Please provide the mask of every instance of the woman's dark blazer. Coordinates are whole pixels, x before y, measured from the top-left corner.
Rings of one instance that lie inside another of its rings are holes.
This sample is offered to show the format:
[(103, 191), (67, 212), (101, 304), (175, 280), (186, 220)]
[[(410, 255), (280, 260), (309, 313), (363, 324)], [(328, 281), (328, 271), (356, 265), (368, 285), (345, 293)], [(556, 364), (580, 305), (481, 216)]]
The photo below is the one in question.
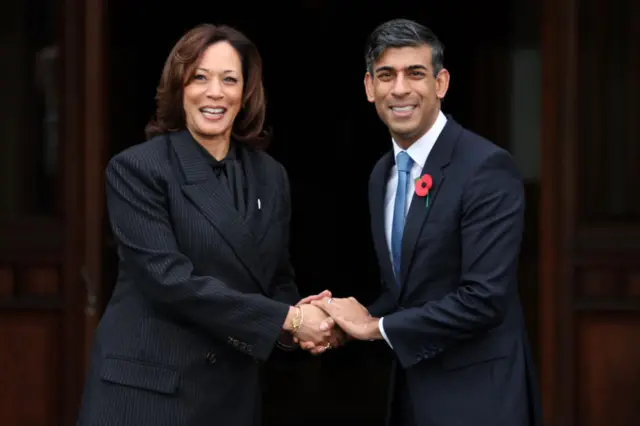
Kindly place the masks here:
[(120, 258), (118, 280), (112, 297), (98, 327), (78, 422), (82, 426), (202, 426), (209, 425), (244, 426), (258, 424), (260, 402), (259, 369), (274, 348), (290, 305), (299, 300), (288, 253), (290, 213), (290, 194), (287, 174), (281, 165), (265, 153), (239, 144), (237, 152), (245, 168), (247, 211), (245, 218), (239, 216), (228, 190), (220, 184), (197, 143), (186, 130), (157, 137), (123, 151), (110, 161), (106, 171), (108, 211)]

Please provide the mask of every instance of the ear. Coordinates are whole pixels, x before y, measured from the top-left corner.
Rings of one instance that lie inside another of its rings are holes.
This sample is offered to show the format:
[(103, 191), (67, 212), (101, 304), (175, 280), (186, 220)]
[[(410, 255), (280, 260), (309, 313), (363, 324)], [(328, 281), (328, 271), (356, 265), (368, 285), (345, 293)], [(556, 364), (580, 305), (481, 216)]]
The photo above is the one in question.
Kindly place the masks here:
[(438, 74), (435, 79), (436, 91), (436, 95), (439, 100), (443, 100), (448, 90), (450, 79), (450, 74), (448, 70), (442, 69)]
[(366, 93), (367, 99), (369, 102), (373, 103), (375, 99), (374, 97), (373, 78), (370, 74), (369, 72), (366, 72), (364, 80), (365, 89)]

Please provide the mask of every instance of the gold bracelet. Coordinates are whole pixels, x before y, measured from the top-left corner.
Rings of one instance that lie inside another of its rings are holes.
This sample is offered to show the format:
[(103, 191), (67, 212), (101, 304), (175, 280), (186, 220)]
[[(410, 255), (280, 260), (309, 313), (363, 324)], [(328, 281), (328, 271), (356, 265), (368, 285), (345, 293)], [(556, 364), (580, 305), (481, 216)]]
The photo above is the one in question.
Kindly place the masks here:
[(298, 329), (302, 326), (304, 318), (304, 312), (300, 306), (300, 321), (298, 325)]
[(303, 320), (303, 312), (302, 308), (298, 307), (296, 314), (292, 322), (292, 325), (291, 334), (294, 335), (297, 333), (302, 324)]

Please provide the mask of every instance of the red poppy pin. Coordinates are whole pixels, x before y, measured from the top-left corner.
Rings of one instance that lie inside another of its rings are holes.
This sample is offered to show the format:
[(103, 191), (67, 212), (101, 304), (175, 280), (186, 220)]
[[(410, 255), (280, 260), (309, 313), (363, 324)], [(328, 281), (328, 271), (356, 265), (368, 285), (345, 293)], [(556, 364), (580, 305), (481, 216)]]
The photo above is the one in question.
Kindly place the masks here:
[(424, 174), (423, 176), (415, 180), (415, 195), (422, 197), (426, 197), (426, 207), (430, 206), (429, 205), (429, 192), (432, 187), (433, 183), (432, 177), (428, 174)]

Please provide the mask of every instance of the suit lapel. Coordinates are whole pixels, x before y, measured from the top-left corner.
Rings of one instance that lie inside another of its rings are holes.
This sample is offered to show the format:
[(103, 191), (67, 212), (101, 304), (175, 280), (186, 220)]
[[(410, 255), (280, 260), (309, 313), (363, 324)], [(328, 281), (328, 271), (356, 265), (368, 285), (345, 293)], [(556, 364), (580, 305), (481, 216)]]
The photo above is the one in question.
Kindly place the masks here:
[(247, 212), (244, 223), (250, 228), (256, 239), (256, 241), (260, 241), (268, 229), (268, 225), (272, 215), (277, 196), (276, 186), (271, 184), (265, 162), (261, 161), (261, 157), (259, 153), (243, 146), (238, 151), (241, 156), (241, 160), (244, 168), (247, 186)]
[(382, 277), (393, 293), (399, 294), (399, 289), (394, 275), (389, 253), (385, 230), (385, 207), (384, 202), (388, 177), (393, 161), (392, 153), (388, 151), (376, 165), (372, 174), (370, 192), (372, 237), (377, 255), (379, 260)]
[[(268, 288), (268, 283), (264, 273), (264, 269), (254, 236), (247, 225), (250, 216), (254, 213), (252, 209), (250, 199), (247, 204), (247, 214), (244, 220), (233, 206), (233, 202), (227, 188), (222, 187), (218, 182), (210, 166), (198, 150), (197, 142), (192, 138), (188, 131), (182, 131), (171, 134), (170, 138), (173, 148), (180, 163), (186, 181), (182, 186), (182, 190), (187, 197), (211, 223), (233, 250), (240, 261), (266, 293)], [(247, 187), (251, 188), (251, 182), (247, 181)], [(247, 164), (246, 169), (252, 168)]]
[(420, 175), (428, 174), (432, 176), (433, 183), (429, 197), (429, 204), (427, 208), (425, 197), (419, 197), (414, 193), (405, 222), (405, 227), (403, 233), (402, 249), (401, 272), (400, 276), (401, 288), (404, 289), (404, 285), (414, 255), (416, 244), (422, 229), (433, 209), (437, 207), (437, 197), (445, 179), (445, 170), (451, 159), (453, 148), (460, 134), (462, 128), (449, 116), (446, 124), (430, 153)]

